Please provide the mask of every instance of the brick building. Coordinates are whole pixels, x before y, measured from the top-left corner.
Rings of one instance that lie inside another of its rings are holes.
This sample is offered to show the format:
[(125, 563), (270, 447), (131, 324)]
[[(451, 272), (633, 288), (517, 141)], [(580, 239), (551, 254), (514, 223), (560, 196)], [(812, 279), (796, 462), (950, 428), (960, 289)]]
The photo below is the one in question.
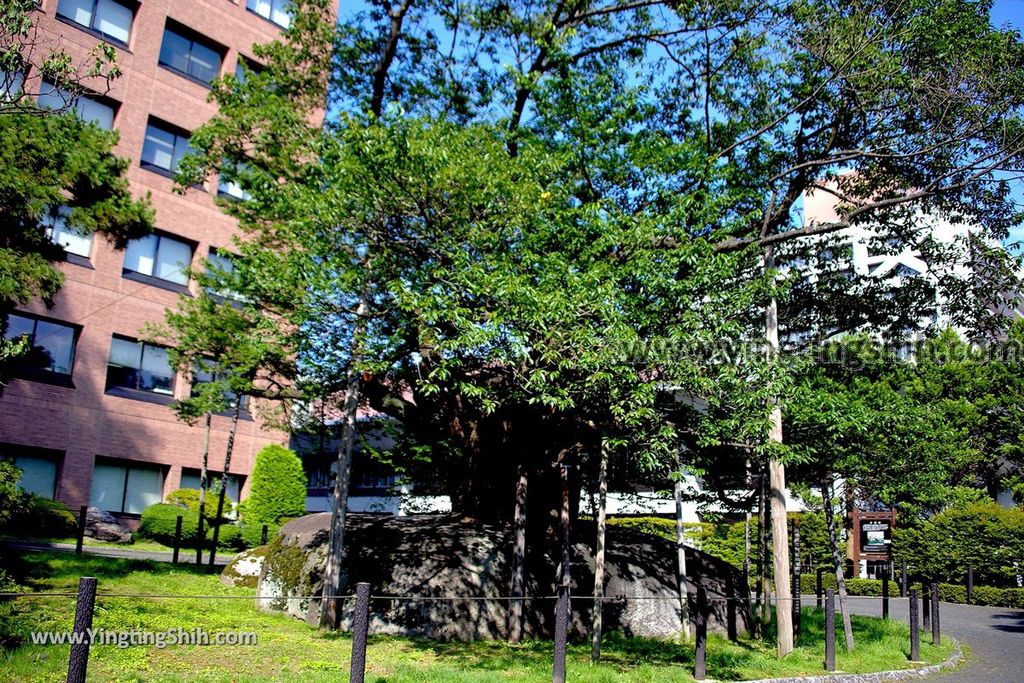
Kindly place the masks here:
[[(252, 62), (251, 45), (272, 41), (290, 21), (286, 0), (43, 0), (35, 14), (38, 28), (80, 60), (102, 40), (116, 47), (123, 74), (104, 97), (84, 97), (75, 104), (80, 115), (119, 132), (118, 154), (133, 161), (127, 174), (135, 194), (151, 193), (156, 232), (117, 251), (101, 236), (83, 237), (65, 230), (56, 211), (52, 230), (54, 239), (66, 247), (65, 284), (52, 309), (35, 302), (9, 317), (8, 337), (28, 334), (46, 361), (9, 384), (0, 400), (0, 456), (12, 457), (23, 471), (23, 488), (76, 506), (87, 503), (130, 518), (178, 487), (196, 487), (205, 429), (180, 423), (167, 405), (175, 398), (189, 396), (190, 385), (170, 370), (165, 349), (139, 343), (140, 330), (147, 321), (159, 321), (182, 293), (196, 293), (198, 284), (188, 279), (183, 266), (201, 267), (203, 260), (230, 246), (236, 224), (215, 206), (218, 194), (241, 198), (240, 188), (212, 180), (183, 196), (172, 193), (172, 171), (187, 147), (188, 134), (213, 115), (216, 107), (207, 101), (210, 80)], [(287, 435), (266, 426), (258, 400), (249, 402), (239, 425), (230, 473), (234, 478), (228, 492), (244, 496), (255, 453), (268, 442), (287, 443)], [(230, 417), (213, 416), (209, 464), (215, 474), (222, 463)], [(61, 94), (30, 71), (21, 78), (25, 95), (39, 96), (42, 103)]]

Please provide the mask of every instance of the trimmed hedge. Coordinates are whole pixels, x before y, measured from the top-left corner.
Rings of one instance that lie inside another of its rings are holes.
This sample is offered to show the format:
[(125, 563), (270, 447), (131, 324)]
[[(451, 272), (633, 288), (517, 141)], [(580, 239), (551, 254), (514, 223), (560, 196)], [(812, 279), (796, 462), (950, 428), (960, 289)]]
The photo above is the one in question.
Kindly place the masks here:
[(197, 513), (178, 505), (163, 503), (159, 503), (146, 508), (142, 514), (138, 531), (140, 535), (168, 546), (173, 546), (176, 526), (176, 520), (179, 515), (183, 517), (181, 537), (181, 547), (195, 548), (198, 540), (198, 524), (199, 518)]
[(305, 515), (306, 493), (306, 479), (301, 461), (293, 451), (276, 444), (270, 444), (257, 453), (251, 477), (249, 497), (241, 504), (242, 520), (260, 527), (263, 523), (276, 524), (281, 518)]
[(34, 495), (27, 495), (22, 508), (14, 512), (3, 532), (18, 537), (51, 538), (63, 538), (77, 535), (77, 518), (63, 503)]
[[(975, 586), (973, 590), (973, 604), (988, 606), (1024, 609), (1024, 588), (1002, 588), (987, 586)], [(848, 595), (856, 596), (882, 597), (882, 581), (874, 579), (855, 579), (845, 580)], [(939, 583), (940, 599), (944, 602), (966, 604), (966, 587), (962, 585)], [(801, 577), (801, 591), (806, 594), (813, 594), (815, 589), (816, 576), (804, 574)], [(825, 573), (822, 580), (823, 589), (837, 589), (836, 577), (830, 573)], [(889, 587), (889, 597), (899, 597), (899, 581), (891, 580)]]

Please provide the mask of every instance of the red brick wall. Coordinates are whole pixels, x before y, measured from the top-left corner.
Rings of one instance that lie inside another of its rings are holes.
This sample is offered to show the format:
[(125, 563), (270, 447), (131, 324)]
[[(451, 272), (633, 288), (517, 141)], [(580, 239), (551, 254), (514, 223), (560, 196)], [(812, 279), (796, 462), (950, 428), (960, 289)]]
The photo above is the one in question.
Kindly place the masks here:
[[(178, 294), (121, 277), (123, 253), (96, 236), (91, 257), (92, 268), (63, 263), (67, 281), (51, 310), (35, 303), (24, 310), (82, 326), (73, 371), (74, 389), (21, 380), (11, 382), (0, 402), (0, 448), (9, 452), (21, 444), (64, 451), (56, 497), (74, 506), (88, 502), (94, 460), (98, 455), (166, 466), (164, 494), (178, 487), (182, 467), (199, 467), (204, 435), (203, 425), (189, 426), (177, 421), (168, 407), (104, 394), (106, 367), (112, 334), (138, 337), (145, 321), (162, 320), (166, 308), (175, 305)], [(229, 247), (236, 225), (215, 206), (216, 178), (209, 179), (202, 191), (194, 190), (183, 196), (173, 194), (171, 179), (140, 167), (139, 162), (147, 121), (151, 115), (189, 131), (197, 128), (215, 112), (206, 88), (158, 65), (158, 56), (167, 16), (227, 48), (221, 73), (233, 73), (239, 55), (252, 56), (251, 44), (270, 41), (279, 34), (275, 25), (245, 9), (245, 0), (141, 0), (136, 13), (128, 50), (117, 48), (124, 75), (114, 82), (108, 96), (120, 103), (113, 126), (121, 133), (116, 152), (132, 160), (128, 175), (134, 192), (140, 196), (150, 192), (158, 229), (195, 241), (194, 266), (214, 247)], [(248, 474), (256, 452), (269, 442), (286, 443), (287, 434), (263, 427), (260, 401), (251, 402), (257, 420), (240, 423), (230, 472)], [(77, 60), (83, 60), (100, 39), (56, 17), (57, 0), (43, 0), (36, 19), (43, 33), (59, 41)], [(220, 470), (230, 419), (215, 415), (210, 445), (210, 468)], [(179, 376), (173, 392), (178, 398), (188, 395), (188, 385)], [(25, 91), (36, 92), (39, 85), (30, 72)]]

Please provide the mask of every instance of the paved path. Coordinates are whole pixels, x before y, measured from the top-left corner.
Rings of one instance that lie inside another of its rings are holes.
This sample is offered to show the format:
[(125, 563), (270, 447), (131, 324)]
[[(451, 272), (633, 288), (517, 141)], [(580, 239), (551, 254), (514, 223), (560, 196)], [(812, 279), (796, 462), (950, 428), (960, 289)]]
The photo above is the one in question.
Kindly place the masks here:
[[(89, 545), (87, 544), (82, 547), (84, 553), (114, 558), (146, 560), (164, 562), (171, 562), (173, 558), (173, 552), (134, 550), (136, 549)], [(0, 541), (0, 546), (17, 552), (65, 552), (74, 553), (76, 549), (75, 544), (67, 543), (56, 543), (37, 541)], [(195, 551), (191, 549), (187, 550), (183, 549), (179, 556), (179, 564), (190, 563), (194, 565)], [(235, 555), (231, 553), (222, 554), (218, 553), (215, 559), (216, 566), (225, 566)], [(204, 565), (208, 564), (208, 555), (204, 550), (203, 561)]]
[[(970, 655), (967, 663), (955, 671), (928, 678), (939, 683), (1024, 683), (1024, 611), (1011, 609), (942, 603), (940, 609), (940, 621), (942, 632), (956, 638), (969, 647)], [(852, 613), (874, 616), (881, 616), (881, 599), (850, 599)], [(907, 621), (907, 599), (891, 599), (890, 604), (891, 617)], [(803, 597), (803, 605), (814, 605), (814, 595)], [(931, 638), (926, 634), (922, 634), (922, 639)]]

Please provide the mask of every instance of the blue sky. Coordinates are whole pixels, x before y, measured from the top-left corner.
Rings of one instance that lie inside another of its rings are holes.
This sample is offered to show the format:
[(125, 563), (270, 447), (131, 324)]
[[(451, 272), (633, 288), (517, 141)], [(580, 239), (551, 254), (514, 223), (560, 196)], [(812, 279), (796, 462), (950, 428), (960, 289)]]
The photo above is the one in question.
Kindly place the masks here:
[[(1000, 27), (1008, 25), (1024, 33), (1024, 0), (995, 0), (992, 9), (992, 23)], [(1019, 204), (1024, 204), (1024, 184), (1020, 181), (1015, 181), (1016, 186), (1013, 191), (1014, 198)], [(1019, 226), (1011, 235), (1010, 242), (1024, 242), (1024, 226)]]

